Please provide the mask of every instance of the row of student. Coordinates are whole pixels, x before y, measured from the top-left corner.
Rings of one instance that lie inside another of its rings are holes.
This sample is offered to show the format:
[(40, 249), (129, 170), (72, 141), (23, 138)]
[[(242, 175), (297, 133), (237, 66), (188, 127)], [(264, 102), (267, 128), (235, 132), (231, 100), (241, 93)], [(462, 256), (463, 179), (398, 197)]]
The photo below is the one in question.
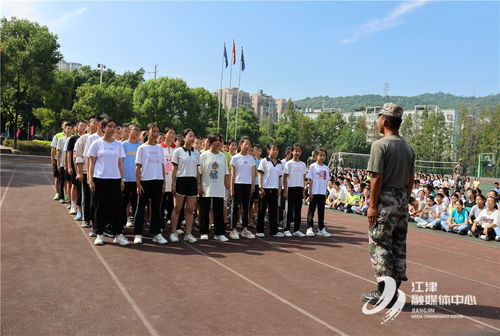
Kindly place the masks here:
[[(223, 213), (223, 203), (228, 191), (233, 201), (232, 228), (230, 238), (239, 239), (239, 234), (236, 228), (238, 209), (242, 209), (243, 237), (255, 238), (248, 228), (248, 215), (250, 197), (255, 187), (257, 171), (258, 191), (260, 195), (257, 235), (264, 238), (264, 215), (267, 209), (269, 216), (270, 235), (281, 238), (284, 234), (278, 231), (277, 216), (281, 186), (284, 186), (283, 198), (288, 198), (287, 235), (291, 235), (290, 224), (294, 222), (294, 236), (304, 237), (300, 227), (300, 209), (304, 193), (305, 164), (300, 161), (301, 149), (299, 145), (293, 145), (293, 158), (285, 164), (277, 158), (279, 150), (275, 143), (268, 147), (269, 157), (261, 160), (257, 169), (254, 158), (247, 153), (252, 144), (250, 138), (243, 138), (240, 142), (240, 152), (230, 158), (231, 175), (228, 170), (226, 155), (219, 152), (223, 144), (221, 135), (213, 135), (208, 138), (209, 149), (200, 154), (193, 146), (195, 139), (194, 131), (188, 129), (184, 133), (184, 145), (172, 151), (169, 145), (161, 147), (157, 145), (159, 130), (154, 124), (148, 126), (148, 141), (142, 144), (135, 140), (141, 128), (134, 124), (128, 126), (129, 141), (121, 143), (115, 139), (116, 123), (108, 117), (100, 116), (89, 119), (87, 135), (80, 132), (74, 148), (66, 148), (71, 165), (76, 164), (76, 170), (62, 169), (55, 170), (55, 175), (69, 175), (77, 185), (81, 182), (83, 198), (79, 203), (82, 207), (83, 227), (92, 222), (97, 245), (103, 244), (106, 227), (115, 238), (115, 242), (125, 245), (129, 242), (123, 234), (123, 224), (126, 219), (126, 209), (129, 201), (134, 205), (132, 198), (134, 186), (139, 197), (135, 212), (134, 234), (136, 243), (142, 242), (145, 204), (151, 202), (151, 233), (155, 242), (162, 244), (167, 242), (161, 234), (161, 202), (171, 194), (175, 200), (171, 223), (171, 241), (178, 241), (176, 226), (180, 212), (184, 213), (186, 224), (185, 241), (195, 242), (196, 238), (192, 235), (193, 211), (197, 196), (201, 195), (201, 239), (207, 239), (210, 207), (215, 221), (216, 239), (226, 240)], [(329, 170), (323, 163), (326, 158), (326, 151), (318, 150), (318, 159), (307, 172), (311, 194), (311, 202), (308, 213), (308, 229), (306, 235), (313, 236), (313, 214), (318, 207), (319, 235), (330, 236), (324, 227), (324, 213), (326, 182), (330, 177)], [(135, 178), (125, 172), (124, 165), (131, 166), (126, 154), (135, 151)], [(56, 148), (60, 148), (59, 140), (71, 138), (72, 125), (68, 123), (64, 126), (64, 136), (59, 138)], [(62, 155), (59, 151), (55, 162), (61, 161)], [(84, 122), (79, 122), (78, 127), (84, 129)], [(166, 138), (172, 140), (167, 129)]]

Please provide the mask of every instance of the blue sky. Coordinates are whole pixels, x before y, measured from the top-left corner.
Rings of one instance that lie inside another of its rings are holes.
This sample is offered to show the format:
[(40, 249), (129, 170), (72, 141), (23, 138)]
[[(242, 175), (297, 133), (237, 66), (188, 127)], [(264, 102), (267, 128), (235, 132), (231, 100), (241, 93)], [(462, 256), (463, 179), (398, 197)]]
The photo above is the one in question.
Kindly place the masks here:
[[(158, 64), (160, 76), (181, 77), (192, 87), (204, 87), (212, 91), (219, 87), (223, 43), (227, 42), (229, 56), (231, 40), (235, 39), (239, 58), (240, 46), (244, 47), (246, 66), (241, 78), (241, 89), (253, 93), (260, 89), (273, 96), (296, 99), (323, 95), (338, 96), (361, 94), (383, 94), (384, 81), (390, 83), (390, 95), (416, 95), (421, 93), (442, 91), (465, 96), (482, 96), (500, 92), (500, 68), (499, 3), (495, 1), (481, 2), (420, 1), (408, 2), (387, 1), (353, 2), (239, 2), (235, 1), (215, 2), (119, 2), (115, 1), (95, 2), (8, 2), (2, 1), (2, 16), (16, 15), (40, 22), (57, 34), (65, 60), (95, 66), (102, 63), (119, 72), (143, 67), (150, 72)], [(238, 63), (233, 69), (233, 87), (238, 81)], [(224, 73), (224, 88), (229, 85), (229, 67)]]

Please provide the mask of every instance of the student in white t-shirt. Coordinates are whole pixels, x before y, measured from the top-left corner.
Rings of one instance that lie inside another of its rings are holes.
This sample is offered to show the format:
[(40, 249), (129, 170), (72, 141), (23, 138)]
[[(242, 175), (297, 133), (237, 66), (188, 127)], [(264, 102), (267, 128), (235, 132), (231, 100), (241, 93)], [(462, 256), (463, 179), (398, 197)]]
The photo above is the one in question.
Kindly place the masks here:
[(200, 157), (200, 161), (199, 172), (201, 176), (202, 194), (200, 201), (201, 205), (200, 218), (200, 240), (208, 240), (210, 215), (211, 208), (213, 212), (215, 234), (213, 239), (225, 242), (229, 240), (225, 235), (225, 225), (223, 213), (224, 199), (226, 192), (229, 187), (229, 178), (230, 176), (225, 155), (220, 151), (222, 147), (223, 141), (222, 136), (218, 134), (213, 134), (208, 137), (208, 141), (209, 149), (204, 151)]
[(288, 202), (286, 227), (284, 234), (287, 237), (292, 236), (290, 230), (292, 220), (294, 224), (293, 236), (304, 237), (305, 235), (300, 231), (301, 223), (301, 217), (302, 201), (306, 198), (304, 189), (306, 169), (306, 164), (299, 159), (302, 153), (302, 147), (298, 144), (294, 144), (292, 147), (292, 159), (287, 161), (284, 170), (284, 197)]
[(326, 231), (324, 224), (324, 213), (327, 189), (327, 182), (330, 178), (330, 174), (328, 166), (324, 164), (327, 156), (327, 151), (322, 148), (315, 150), (317, 159), (315, 163), (311, 164), (307, 173), (307, 177), (309, 181), (309, 186), (310, 200), (307, 217), (308, 228), (306, 234), (308, 236), (314, 236), (313, 226), (314, 224), (313, 220), (315, 211), (317, 206), (318, 212), (318, 229), (317, 236), (329, 237), (332, 235)]
[(65, 146), (67, 141), (71, 136), (73, 131), (73, 125), (71, 122), (67, 122), (64, 127), (64, 136), (58, 139), (56, 148), (58, 168), (59, 168), (59, 180), (60, 184), (59, 188), (60, 202), (63, 203), (69, 203), (70, 199), (70, 193), (71, 181), (69, 180), (65, 170), (66, 162), (65, 158), (66, 156)]
[(279, 148), (276, 143), (270, 143), (267, 147), (268, 157), (260, 161), (259, 166), (257, 170), (259, 175), (258, 177), (259, 181), (260, 204), (258, 214), (257, 230), (256, 237), (265, 238), (264, 227), (264, 219), (267, 209), (269, 214), (269, 235), (276, 238), (284, 237), (284, 234), (278, 230), (278, 202), (279, 192), (281, 191), (283, 171), (283, 164), (278, 158)]
[[(186, 223), (186, 233), (184, 240), (194, 244), (197, 240), (191, 233), (193, 224), (193, 211), (196, 203), (197, 195), (201, 192), (201, 188), (198, 168), (200, 156), (198, 151), (193, 148), (196, 135), (192, 129), (186, 129), (183, 134), (184, 140), (184, 145), (176, 149), (173, 154), (172, 161), (174, 168), (172, 174), (172, 192), (175, 198), (174, 207), (171, 223), (171, 231), (170, 240), (173, 242), (178, 242), (177, 225), (180, 213), (183, 210)], [(184, 200), (185, 202), (184, 209), (182, 209)]]
[(123, 234), (123, 225), (121, 213), (122, 209), (122, 191), (124, 187), (124, 173), (122, 160), (125, 156), (122, 144), (113, 138), (116, 126), (115, 121), (108, 117), (101, 121), (101, 129), (104, 133), (103, 137), (93, 142), (87, 153), (89, 158), (88, 177), (88, 182), (90, 190), (94, 193), (95, 208), (94, 223), (97, 237), (94, 242), (95, 245), (103, 245), (104, 241), (103, 233), (107, 223), (111, 223), (112, 227), (112, 232), (115, 237), (114, 242), (124, 246), (129, 244), (127, 239)]
[(134, 218), (134, 243), (141, 244), (143, 233), (145, 207), (151, 199), (151, 222), (149, 232), (153, 237), (153, 242), (160, 244), (166, 244), (167, 240), (161, 235), (161, 225), (162, 219), (160, 215), (162, 194), (165, 187), (164, 155), (162, 147), (156, 143), (159, 136), (159, 129), (156, 124), (150, 123), (148, 126), (148, 141), (138, 147), (135, 159), (136, 171), (135, 169), (136, 178), (138, 201), (137, 207)]
[(247, 238), (252, 239), (256, 237), (248, 230), (248, 223), (250, 200), (251, 195), (255, 187), (255, 182), (256, 170), (254, 157), (247, 153), (252, 145), (252, 141), (249, 137), (245, 136), (239, 141), (240, 152), (232, 157), (230, 162), (231, 170), (231, 195), (233, 199), (232, 210), (232, 230), (230, 234), (230, 239), (239, 239), (240, 237), (237, 228), (236, 228), (239, 217), (239, 206), (242, 210), (242, 217), (243, 229), (241, 236)]
[(433, 225), (431, 223), (440, 218), (438, 211), (438, 206), (437, 208), (436, 203), (433, 196), (428, 196), (426, 199), (426, 204), (420, 213), (415, 219), (417, 223), (417, 227), (422, 228), (429, 227)]
[(474, 223), (476, 225), (480, 225), (482, 229), (481, 239), (488, 240), (495, 239), (496, 241), (500, 241), (500, 232), (499, 228), (500, 222), (500, 213), (496, 206), (496, 202), (495, 197), (489, 196), (486, 201), (486, 209), (482, 210), (478, 218)]
[(486, 204), (486, 197), (480, 194), (476, 196), (475, 201), (476, 203), (471, 209), (468, 220), (468, 235), (470, 236), (474, 236), (478, 239), (482, 231), (481, 224), (479, 224), (475, 223), (480, 214), (486, 207), (485, 202)]
[(170, 224), (171, 219), (173, 210), (174, 202), (174, 198), (172, 194), (172, 178), (173, 166), (172, 162), (173, 152), (175, 151), (176, 147), (174, 142), (176, 133), (174, 128), (167, 127), (165, 130), (165, 140), (161, 145), (163, 149), (165, 162), (164, 161), (165, 179), (165, 188), (163, 196), (162, 201), (161, 213), (163, 217), (166, 211), (166, 218), (167, 224)]

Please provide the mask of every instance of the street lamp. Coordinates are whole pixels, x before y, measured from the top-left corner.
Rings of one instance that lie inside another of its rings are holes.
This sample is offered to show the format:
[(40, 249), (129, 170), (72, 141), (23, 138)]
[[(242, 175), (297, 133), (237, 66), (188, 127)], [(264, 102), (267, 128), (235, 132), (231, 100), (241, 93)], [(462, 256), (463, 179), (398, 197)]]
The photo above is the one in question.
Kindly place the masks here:
[(103, 70), (107, 67), (103, 64), (98, 64), (97, 67), (100, 68), (100, 85), (102, 85), (102, 82)]

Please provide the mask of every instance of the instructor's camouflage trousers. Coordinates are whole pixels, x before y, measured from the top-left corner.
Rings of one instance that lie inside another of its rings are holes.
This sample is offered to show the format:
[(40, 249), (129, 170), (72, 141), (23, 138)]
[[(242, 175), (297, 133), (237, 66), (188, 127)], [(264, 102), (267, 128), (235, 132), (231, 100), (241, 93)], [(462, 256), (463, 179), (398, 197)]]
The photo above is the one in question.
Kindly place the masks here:
[(397, 281), (404, 281), (408, 280), (406, 274), (406, 241), (408, 220), (409, 216), (407, 195), (405, 190), (394, 190), (388, 191), (382, 190), (378, 203), (378, 214), (375, 227), (369, 227), (369, 251), (373, 268), (378, 282), (382, 281), (381, 277), (385, 276), (389, 276), (393, 278)]

